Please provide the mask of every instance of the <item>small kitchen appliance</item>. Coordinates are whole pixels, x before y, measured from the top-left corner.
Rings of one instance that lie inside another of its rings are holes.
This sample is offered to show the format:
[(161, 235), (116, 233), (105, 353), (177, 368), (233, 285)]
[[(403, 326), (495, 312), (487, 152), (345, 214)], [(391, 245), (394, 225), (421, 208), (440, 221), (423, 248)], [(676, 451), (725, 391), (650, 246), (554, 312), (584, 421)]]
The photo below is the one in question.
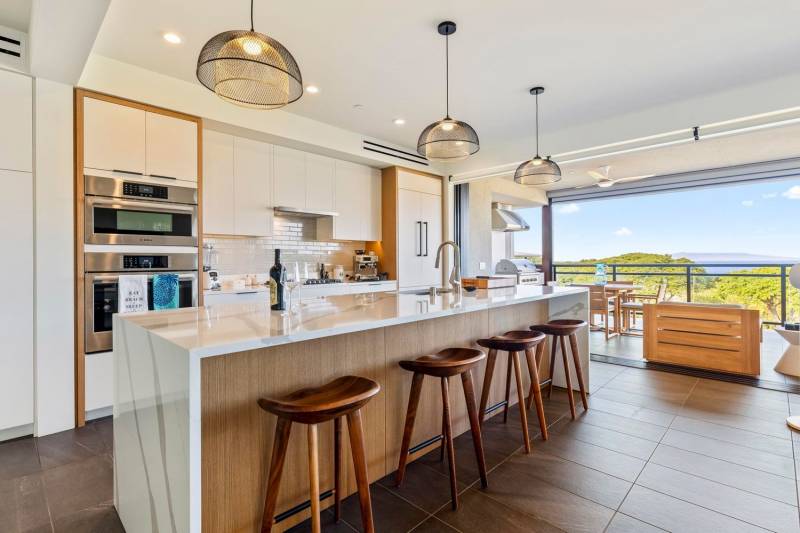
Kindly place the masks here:
[(379, 281), (380, 279), (378, 271), (378, 259), (376, 255), (370, 254), (358, 253), (354, 255), (354, 264), (353, 269), (355, 281)]
[(517, 279), (517, 284), (522, 285), (544, 285), (544, 273), (538, 270), (532, 262), (526, 259), (503, 259), (497, 263), (495, 270), (495, 274), (500, 275), (516, 275)]

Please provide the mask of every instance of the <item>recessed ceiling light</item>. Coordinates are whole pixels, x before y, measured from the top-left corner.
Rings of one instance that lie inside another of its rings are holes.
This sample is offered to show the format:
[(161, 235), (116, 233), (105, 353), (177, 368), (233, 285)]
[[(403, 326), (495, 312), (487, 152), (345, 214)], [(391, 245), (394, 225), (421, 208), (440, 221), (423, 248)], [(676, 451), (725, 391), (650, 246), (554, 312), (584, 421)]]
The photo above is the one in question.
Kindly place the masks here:
[(316, 94), (319, 92), (319, 88), (316, 86), (312, 85), (308, 85), (307, 87), (306, 85), (306, 91), (312, 94)]
[(401, 118), (395, 118), (393, 122), (395, 125), (400, 126), (404, 125), (406, 123), (405, 119)]
[(172, 32), (168, 32), (163, 34), (163, 39), (172, 44), (179, 44), (182, 42), (182, 38), (177, 34)]

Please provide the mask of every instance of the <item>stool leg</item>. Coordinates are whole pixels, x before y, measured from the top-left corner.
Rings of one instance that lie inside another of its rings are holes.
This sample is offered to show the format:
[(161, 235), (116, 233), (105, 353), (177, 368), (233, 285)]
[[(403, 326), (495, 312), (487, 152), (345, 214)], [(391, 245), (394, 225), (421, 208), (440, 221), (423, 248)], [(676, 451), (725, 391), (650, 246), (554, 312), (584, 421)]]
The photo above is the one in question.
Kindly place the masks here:
[(458, 510), (458, 497), (453, 440), (450, 416), (449, 387), (449, 382), (447, 377), (441, 377), (441, 386), (445, 427), (445, 443), (447, 447), (448, 462), (450, 478), (451, 494), (451, 506), (453, 510)]
[(365, 533), (375, 533), (372, 513), (371, 500), (367, 468), (367, 462), (364, 443), (362, 420), (360, 409), (347, 414), (348, 427), (354, 466), (359, 496), (362, 520), (362, 525)]
[(269, 533), (272, 529), (280, 482), (289, 440), (290, 433), (292, 422), (287, 419), (279, 417), (277, 421), (267, 485), (261, 531), (264, 533)]
[(341, 478), (342, 460), (341, 453), (342, 421), (341, 417), (334, 418), (334, 491), (335, 495), (334, 516), (337, 523), (340, 521), (341, 507)]
[(510, 395), (511, 376), (512, 370), (512, 353), (510, 352), (508, 353), (507, 374), (506, 379), (505, 398), (505, 402), (503, 418), (503, 422), (506, 423), (507, 421), (509, 407)]
[(576, 418), (576, 413), (575, 404), (571, 381), (571, 377), (568, 362), (568, 358), (564, 336), (559, 336), (559, 340), (561, 347), (561, 351), (565, 376), (567, 391), (572, 420)]
[(482, 390), (479, 411), (479, 420), (481, 425), (483, 425), (486, 414), (486, 409), (496, 362), (497, 351), (493, 349), (490, 349), (488, 354)]
[(440, 462), (444, 461), (446, 448), (445, 443), (446, 427), (446, 420), (445, 422), (444, 411), (442, 417), (442, 443), (440, 447)]
[(312, 533), (321, 533), (320, 512), (319, 468), (318, 451), (318, 433), (316, 424), (310, 424), (308, 427), (308, 455), (309, 477), (310, 499), (312, 527)]
[(551, 396), (553, 386), (554, 369), (557, 347), (557, 340), (555, 336), (551, 336), (551, 353), (549, 369), (549, 374), (548, 395), (548, 400)]
[(525, 398), (520, 365), (519, 354), (518, 352), (511, 352), (511, 356), (513, 363), (517, 389), (518, 399), (518, 404), (520, 412), (525, 448), (525, 453), (530, 453), (531, 449), (527, 420), (527, 411), (525, 405)]
[(569, 337), (572, 354), (581, 395), (582, 402), (585, 410), (589, 409), (587, 393), (585, 385), (577, 343), (577, 337), (573, 332)]
[(486, 488), (488, 484), (480, 424), (478, 413), (476, 409), (474, 389), (472, 378), (471, 370), (468, 370), (461, 374), (462, 384), (464, 392), (474, 447), (478, 464), (482, 487)]
[[(529, 373), (531, 382), (526, 405), (529, 412), (531, 408), (534, 400), (534, 381), (535, 377), (534, 372), (534, 367), (529, 363)], [(545, 345), (543, 341), (536, 346), (535, 357), (535, 367), (537, 375), (541, 368), (541, 363), (543, 356)], [(541, 382), (539, 382), (540, 392), (541, 390)]]
[[(538, 365), (532, 349), (526, 350), (526, 356), (531, 376), (531, 394), (529, 394), (529, 401), (532, 397), (535, 403), (543, 441), (548, 439), (548, 433), (546, 419), (544, 410), (539, 378)], [(537, 346), (537, 351), (540, 349)]]
[(418, 406), (422, 383), (424, 376), (419, 373), (414, 373), (411, 388), (408, 405), (400, 456), (396, 479), (397, 486), (401, 485), (403, 480), (407, 463), (410, 445), (417, 408)]

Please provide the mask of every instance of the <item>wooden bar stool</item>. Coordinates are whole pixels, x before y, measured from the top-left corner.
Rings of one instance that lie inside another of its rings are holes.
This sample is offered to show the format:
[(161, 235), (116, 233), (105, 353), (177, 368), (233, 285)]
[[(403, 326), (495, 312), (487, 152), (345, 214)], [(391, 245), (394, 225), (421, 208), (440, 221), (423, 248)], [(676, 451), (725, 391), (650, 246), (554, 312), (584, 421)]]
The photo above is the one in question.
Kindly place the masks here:
[(454, 511), (458, 508), (458, 497), (452, 429), (451, 423), (448, 378), (457, 375), (461, 376), (475, 452), (477, 458), (482, 488), (488, 486), (485, 461), (478, 414), (476, 406), (471, 370), (486, 356), (481, 351), (467, 348), (451, 348), (440, 351), (436, 354), (423, 356), (411, 361), (402, 361), (398, 364), (404, 369), (413, 372), (412, 382), (396, 479), (397, 486), (401, 485), (405, 474), (413, 428), (424, 376), (427, 375), (441, 378), (441, 387), (443, 406), (443, 432), (444, 436), (443, 449), (446, 445), (449, 467), (451, 494), (451, 504)]
[(363, 527), (366, 532), (371, 533), (375, 531), (373, 522), (362, 421), (360, 409), (380, 391), (380, 384), (368, 379), (354, 376), (344, 376), (319, 387), (299, 390), (279, 399), (262, 398), (258, 400), (259, 407), (278, 416), (272, 453), (261, 529), (262, 533), (269, 533), (272, 528), (279, 487), (291, 430), (292, 422), (308, 424), (308, 451), (312, 532), (317, 533), (321, 532), (317, 424), (334, 420), (334, 474), (335, 516), (337, 523), (340, 515), (341, 481), (341, 417), (346, 416), (359, 495)]
[(519, 352), (525, 352), (531, 383), (531, 392), (536, 403), (536, 407), (543, 439), (547, 441), (548, 435), (539, 380), (538, 364), (543, 352), (543, 342), (546, 338), (544, 334), (530, 331), (509, 331), (503, 335), (477, 341), (479, 345), (489, 349), (486, 369), (482, 391), (480, 407), (481, 424), (484, 418), (498, 351), (508, 351), (508, 369), (506, 379), (504, 417), (506, 423), (509, 405), (512, 363), (515, 376), (525, 449), (526, 453), (530, 453), (531, 449), (527, 420), (527, 411), (530, 407), (530, 402), (526, 403), (523, 388)]
[(587, 394), (578, 350), (576, 334), (577, 330), (587, 325), (585, 321), (576, 319), (561, 319), (549, 321), (545, 324), (531, 326), (531, 330), (553, 336), (551, 353), (549, 374), (550, 380), (548, 388), (548, 399), (551, 395), (553, 385), (552, 381), (557, 348), (557, 344), (560, 344), (571, 414), (572, 419), (576, 419), (576, 410), (572, 390), (571, 378), (569, 368), (565, 338), (569, 338), (570, 346), (583, 405), (585, 410), (589, 409)]

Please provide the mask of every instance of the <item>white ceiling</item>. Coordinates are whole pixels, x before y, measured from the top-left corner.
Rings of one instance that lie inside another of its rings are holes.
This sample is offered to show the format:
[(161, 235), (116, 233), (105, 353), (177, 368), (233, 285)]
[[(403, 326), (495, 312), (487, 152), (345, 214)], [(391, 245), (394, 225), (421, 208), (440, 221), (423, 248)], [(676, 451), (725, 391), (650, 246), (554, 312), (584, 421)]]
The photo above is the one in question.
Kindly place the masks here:
[(27, 32), (30, 18), (32, 0), (3, 0), (0, 3), (0, 26), (5, 26), (21, 32)]
[[(628, 0), (552, 2), (521, 0), (490, 2), (483, 0), (406, 0), (402, 2), (350, 0), (313, 0), (301, 2), (257, 0), (255, 29), (280, 40), (297, 58), (306, 83), (320, 86), (320, 94), (305, 96), (286, 110), (407, 147), (414, 147), (421, 128), (444, 115), (444, 41), (436, 32), (437, 23), (448, 18), (458, 23), (458, 31), (451, 39), (451, 116), (471, 123), (481, 137), (481, 153), (453, 170), (480, 168), (529, 157), (532, 144), (533, 99), (526, 90), (537, 83), (548, 89), (540, 99), (544, 154), (582, 146), (549, 147), (547, 141), (552, 132), (598, 123), (608, 119), (797, 73), (797, 52), (800, 48), (800, 2), (789, 0), (758, 2), (751, 0), (678, 0), (658, 3)], [(225, 30), (249, 27), (249, 3), (245, 0), (113, 0), (95, 45), (94, 52), (195, 83), (196, 58), (201, 47), (212, 36)], [(175, 31), (185, 39), (182, 45), (170, 46), (160, 38), (164, 31)], [(673, 128), (660, 124), (645, 124), (652, 134)], [(398, 116), (406, 119), (406, 125), (398, 128), (391, 121)], [(741, 116), (734, 108), (726, 118)], [(608, 141), (621, 140), (610, 131)]]

